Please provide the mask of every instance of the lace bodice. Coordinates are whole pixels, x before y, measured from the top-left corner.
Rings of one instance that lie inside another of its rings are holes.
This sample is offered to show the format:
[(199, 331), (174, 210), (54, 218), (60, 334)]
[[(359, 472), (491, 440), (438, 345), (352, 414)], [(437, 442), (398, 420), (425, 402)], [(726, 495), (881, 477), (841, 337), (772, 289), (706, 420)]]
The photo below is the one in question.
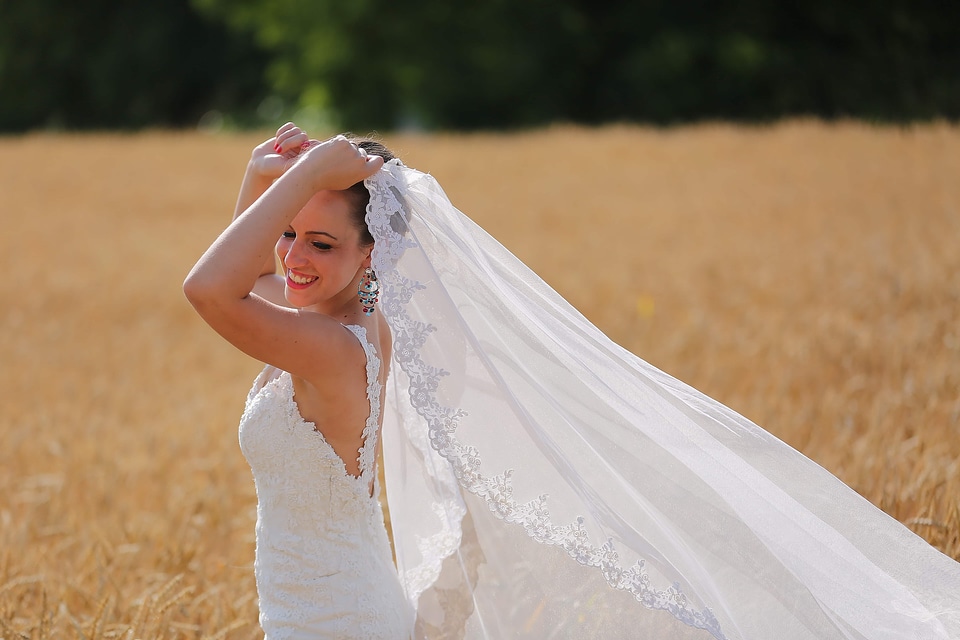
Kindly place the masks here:
[(292, 638), (407, 638), (412, 627), (412, 610), (405, 600), (395, 569), (378, 499), (376, 456), (381, 396), (380, 361), (362, 326), (346, 326), (357, 337), (366, 354), (367, 395), (370, 407), (358, 453), (360, 476), (349, 475), (342, 460), (312, 423), (303, 419), (294, 400), (291, 375), (268, 365), (258, 377), (250, 391), (239, 429), (240, 446), (251, 467), (258, 497), (255, 571), (260, 602), (260, 621), (268, 640)]

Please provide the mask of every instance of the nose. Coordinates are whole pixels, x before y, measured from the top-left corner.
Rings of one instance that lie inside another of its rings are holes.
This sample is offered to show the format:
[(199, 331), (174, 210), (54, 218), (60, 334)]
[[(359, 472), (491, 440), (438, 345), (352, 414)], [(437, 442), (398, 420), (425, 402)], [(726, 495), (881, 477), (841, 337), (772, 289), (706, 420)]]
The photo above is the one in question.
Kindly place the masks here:
[(285, 266), (293, 268), (304, 265), (305, 261), (303, 258), (303, 247), (295, 240), (289, 243), (282, 257), (282, 260)]

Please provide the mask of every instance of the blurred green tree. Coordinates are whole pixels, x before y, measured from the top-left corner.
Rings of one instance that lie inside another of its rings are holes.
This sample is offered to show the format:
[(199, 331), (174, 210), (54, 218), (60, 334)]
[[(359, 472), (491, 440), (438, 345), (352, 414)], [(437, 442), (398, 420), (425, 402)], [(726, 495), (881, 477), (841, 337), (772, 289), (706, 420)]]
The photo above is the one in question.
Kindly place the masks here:
[(404, 126), (478, 128), (533, 125), (562, 119), (591, 123), (614, 120), (672, 122), (706, 118), (765, 119), (797, 114), (894, 120), (960, 116), (960, 5), (918, 0), (878, 0), (871, 2), (812, 0), (801, 4), (738, 0), (687, 0), (595, 3), (584, 0), (491, 0), (456, 5), (442, 0), (402, 3), (383, 0), (194, 0), (198, 8), (256, 36), (259, 44), (273, 54), (268, 77), (274, 92), (300, 105), (324, 110), (340, 124), (357, 129)]
[(88, 0), (80, 3), (67, 0), (0, 0), (0, 130), (13, 131), (39, 127), (115, 128), (195, 125), (204, 112), (215, 108), (225, 111), (252, 111), (264, 96), (263, 75), (267, 57), (253, 46), (248, 36), (239, 36), (193, 10), (186, 0)]
[(192, 125), (209, 109), (252, 115), (271, 124), (303, 107), (335, 126), (356, 129), (410, 127), (459, 129), (521, 127), (559, 121), (595, 123), (621, 120), (667, 123), (713, 118), (755, 121), (795, 115), (904, 121), (933, 117), (960, 118), (960, 4), (918, 0), (810, 0), (800, 4), (750, 0), (651, 0), (598, 3), (581, 0), (497, 0), (460, 4), (434, 0), (405, 3), (383, 0), (91, 0), (80, 4), (64, 0), (0, 1), (0, 131), (49, 126), (114, 128), (153, 125)]

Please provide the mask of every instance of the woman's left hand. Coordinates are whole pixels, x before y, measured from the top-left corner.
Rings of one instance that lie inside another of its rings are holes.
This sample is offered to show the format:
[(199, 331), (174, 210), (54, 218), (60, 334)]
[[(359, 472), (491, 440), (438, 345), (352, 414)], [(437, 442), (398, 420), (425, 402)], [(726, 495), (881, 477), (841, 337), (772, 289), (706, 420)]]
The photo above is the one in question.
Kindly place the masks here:
[(384, 165), (382, 156), (368, 155), (364, 149), (360, 148), (341, 134), (323, 142), (311, 140), (304, 147), (304, 151), (296, 161), (297, 167), (303, 167), (304, 174), (314, 187), (314, 191), (329, 190), (344, 190), (372, 175)]

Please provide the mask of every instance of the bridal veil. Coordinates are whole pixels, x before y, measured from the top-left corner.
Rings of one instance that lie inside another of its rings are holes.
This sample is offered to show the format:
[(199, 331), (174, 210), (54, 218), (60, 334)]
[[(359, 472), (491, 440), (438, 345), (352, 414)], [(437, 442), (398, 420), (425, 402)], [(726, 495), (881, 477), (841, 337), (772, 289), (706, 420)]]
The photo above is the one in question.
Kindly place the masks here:
[(652, 366), (611, 341), (513, 255), (454, 207), (432, 177), (392, 161), (365, 182), (371, 196), (366, 220), (376, 242), (372, 261), (382, 289), (380, 306), (394, 333), (394, 354), (384, 415), (385, 476), (398, 568), (408, 598), (418, 611), (416, 638), (613, 638), (818, 639), (960, 639), (960, 564), (943, 555), (815, 463), (733, 411)]

